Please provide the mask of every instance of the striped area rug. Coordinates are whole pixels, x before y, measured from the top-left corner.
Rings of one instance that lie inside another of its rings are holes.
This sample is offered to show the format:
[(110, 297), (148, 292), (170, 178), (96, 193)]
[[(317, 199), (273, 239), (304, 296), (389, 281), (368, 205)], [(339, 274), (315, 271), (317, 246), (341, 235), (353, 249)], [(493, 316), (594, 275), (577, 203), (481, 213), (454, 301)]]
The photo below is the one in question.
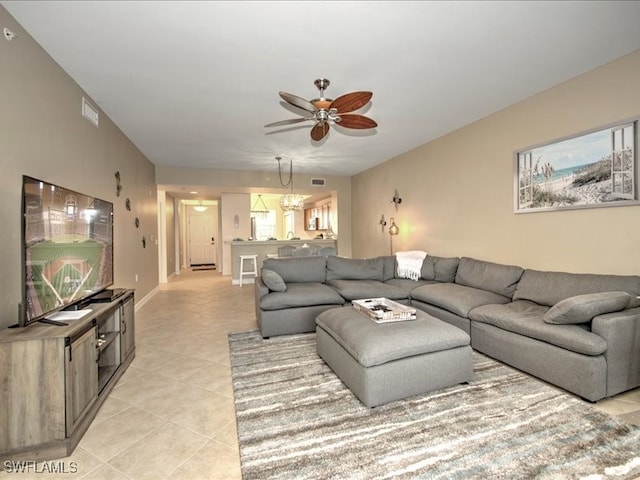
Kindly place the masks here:
[(263, 340), (257, 331), (229, 334), (234, 392), (243, 479), (254, 479), (521, 479), (631, 479), (640, 477), (640, 428), (598, 411), (565, 393), (478, 353), (474, 353), (475, 379), (469, 384), (456, 386), (370, 409), (361, 404), (316, 354), (315, 334), (291, 335)]

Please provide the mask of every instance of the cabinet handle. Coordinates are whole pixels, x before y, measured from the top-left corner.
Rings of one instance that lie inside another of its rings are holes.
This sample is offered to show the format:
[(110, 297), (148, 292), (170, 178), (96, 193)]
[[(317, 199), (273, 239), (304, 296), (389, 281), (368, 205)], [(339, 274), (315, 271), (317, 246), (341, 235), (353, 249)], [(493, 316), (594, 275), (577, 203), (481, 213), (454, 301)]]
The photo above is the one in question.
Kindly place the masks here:
[(126, 321), (124, 320), (122, 320), (122, 324), (123, 328), (122, 332), (123, 334), (126, 333), (127, 327)]

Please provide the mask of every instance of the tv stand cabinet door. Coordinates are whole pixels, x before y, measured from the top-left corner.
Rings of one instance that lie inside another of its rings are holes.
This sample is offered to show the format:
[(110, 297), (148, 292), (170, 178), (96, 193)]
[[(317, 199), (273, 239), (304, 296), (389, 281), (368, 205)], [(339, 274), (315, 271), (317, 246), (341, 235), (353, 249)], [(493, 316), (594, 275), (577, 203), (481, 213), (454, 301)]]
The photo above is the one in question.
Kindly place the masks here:
[[(65, 395), (64, 372), (64, 338), (48, 338), (41, 339), (0, 343), (0, 406), (0, 454), (10, 451), (22, 451), (42, 444), (59, 442), (65, 440)], [(6, 334), (14, 331), (6, 329), (1, 333)]]
[(67, 437), (71, 435), (84, 416), (97, 400), (98, 394), (98, 370), (96, 340), (96, 332), (95, 327), (86, 332), (79, 338), (65, 348), (66, 415), (66, 429)]
[(120, 328), (121, 342), (121, 346), (120, 350), (121, 354), (121, 362), (124, 362), (134, 347), (135, 343), (134, 314), (135, 316), (134, 307), (134, 296), (132, 293), (128, 298), (124, 300), (120, 308), (120, 314), (121, 324)]

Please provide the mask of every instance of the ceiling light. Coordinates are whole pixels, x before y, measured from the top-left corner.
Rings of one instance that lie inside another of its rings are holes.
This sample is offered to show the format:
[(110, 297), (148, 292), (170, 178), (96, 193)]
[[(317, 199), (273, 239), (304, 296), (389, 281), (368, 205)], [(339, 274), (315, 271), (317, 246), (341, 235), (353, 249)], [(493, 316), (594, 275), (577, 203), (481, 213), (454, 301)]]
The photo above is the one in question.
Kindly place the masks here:
[(304, 198), (302, 196), (291, 193), (292, 194), (284, 194), (280, 199), (280, 206), (283, 211), (298, 211), (302, 210), (304, 202)]
[(199, 204), (193, 207), (195, 211), (199, 212), (203, 212), (207, 210), (209, 208), (205, 205), (204, 205), (202, 200), (200, 200)]
[(251, 214), (261, 216), (265, 216), (269, 214), (269, 210), (263, 200), (261, 195), (259, 193), (258, 197), (254, 203), (253, 207), (251, 209)]
[(293, 193), (293, 184), (292, 161), (290, 161), (290, 166), (289, 179), (287, 183), (282, 182), (281, 168), (280, 163), (281, 157), (276, 157), (278, 164), (279, 177), (281, 185), (285, 187), (290, 185), (291, 192), (281, 196), (280, 201), (281, 209), (286, 212), (289, 211), (298, 211), (302, 210), (304, 203), (304, 197), (301, 195)]

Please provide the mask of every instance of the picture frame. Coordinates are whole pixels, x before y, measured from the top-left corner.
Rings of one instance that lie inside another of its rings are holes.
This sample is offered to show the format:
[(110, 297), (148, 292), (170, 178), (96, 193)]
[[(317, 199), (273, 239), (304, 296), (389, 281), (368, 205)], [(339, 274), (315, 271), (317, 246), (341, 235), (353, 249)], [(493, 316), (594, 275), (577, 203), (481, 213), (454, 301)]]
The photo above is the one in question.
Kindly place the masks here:
[(638, 119), (634, 118), (590, 130), (542, 144), (521, 149), (514, 152), (514, 213), (529, 213), (547, 211), (634, 205), (640, 204), (638, 196)]

